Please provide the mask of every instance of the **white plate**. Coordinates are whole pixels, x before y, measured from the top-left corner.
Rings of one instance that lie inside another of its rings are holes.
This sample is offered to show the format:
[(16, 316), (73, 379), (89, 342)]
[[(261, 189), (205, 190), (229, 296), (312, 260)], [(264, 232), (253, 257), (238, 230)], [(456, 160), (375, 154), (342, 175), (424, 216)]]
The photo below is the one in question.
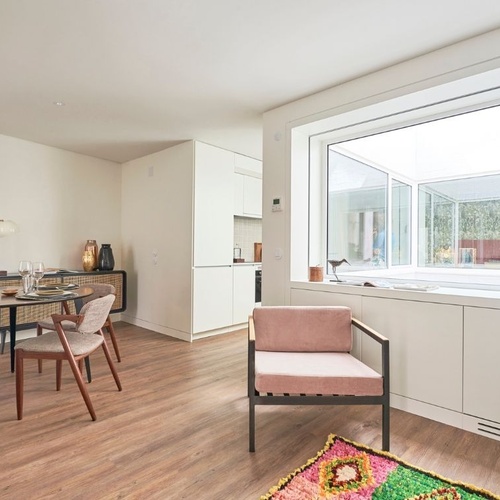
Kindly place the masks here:
[(38, 291), (53, 290), (60, 290), (58, 291), (65, 290), (69, 290), (73, 289), (78, 288), (78, 285), (71, 283), (67, 284), (59, 283), (54, 283), (56, 284), (40, 285)]
[(52, 294), (42, 293), (40, 294), (36, 292), (31, 292), (25, 295), (21, 290), (15, 297), (19, 299), (30, 300), (43, 300), (41, 299), (49, 300), (54, 298), (59, 299), (64, 297), (68, 297), (68, 298), (77, 296), (77, 294), (71, 292), (65, 291), (57, 291), (57, 293), (50, 293)]

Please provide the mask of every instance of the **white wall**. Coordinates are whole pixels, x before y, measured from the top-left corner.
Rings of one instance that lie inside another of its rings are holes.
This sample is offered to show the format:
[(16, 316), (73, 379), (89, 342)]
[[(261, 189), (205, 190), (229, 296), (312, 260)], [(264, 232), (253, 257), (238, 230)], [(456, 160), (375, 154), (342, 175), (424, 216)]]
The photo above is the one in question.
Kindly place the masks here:
[[(303, 221), (299, 224), (292, 217), (295, 206), (304, 207), (305, 187), (299, 194), (296, 187), (291, 186), (291, 174), (300, 164), (305, 173), (308, 168), (308, 159), (304, 157), (300, 160), (294, 153), (292, 162), (291, 131), (295, 127), (316, 122), (319, 130), (324, 128), (323, 123), (332, 117), (352, 112), (358, 114), (358, 119), (362, 121), (365, 107), (369, 106), (481, 73), (490, 70), (500, 68), (500, 29), (445, 48), (311, 96), (268, 112), (264, 116), (263, 155), (263, 303), (268, 305), (289, 303), (290, 269), (294, 268), (294, 276), (305, 275), (308, 263), (303, 251), (291, 253), (291, 239), (299, 233), (302, 239), (307, 239), (309, 229), (307, 223)], [(271, 213), (271, 200), (278, 196), (283, 196), (285, 211), (276, 213)]]
[(110, 243), (114, 251), (116, 269), (121, 269), (121, 164), (58, 149), (11, 137), (0, 135), (0, 218), (13, 220), (20, 226), (20, 232), (8, 237), (0, 238), (0, 269), (16, 272), (20, 259), (43, 261), (47, 267), (58, 267), (82, 269), (81, 257), (87, 239), (95, 239), (99, 246), (103, 243)]
[(131, 323), (188, 340), (191, 329), (191, 284), (193, 207), (192, 203), (194, 152), (193, 140), (123, 164), (122, 189), (122, 214), (123, 268), (127, 271), (128, 283), (128, 297), (127, 311), (122, 314), (123, 319)]

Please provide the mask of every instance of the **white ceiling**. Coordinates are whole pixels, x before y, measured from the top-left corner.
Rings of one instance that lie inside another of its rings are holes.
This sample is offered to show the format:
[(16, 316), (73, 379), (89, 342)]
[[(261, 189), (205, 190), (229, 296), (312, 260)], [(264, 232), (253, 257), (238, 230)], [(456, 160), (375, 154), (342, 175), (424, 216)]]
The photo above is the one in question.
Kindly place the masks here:
[[(496, 0), (355, 0), (0, 0), (0, 133), (97, 157), (122, 162), (157, 151), (189, 139), (197, 139), (260, 158), (262, 143), (261, 115), (265, 111), (362, 75), (496, 28), (500, 26), (500, 2)], [(64, 106), (53, 105), (58, 101), (65, 102)]]

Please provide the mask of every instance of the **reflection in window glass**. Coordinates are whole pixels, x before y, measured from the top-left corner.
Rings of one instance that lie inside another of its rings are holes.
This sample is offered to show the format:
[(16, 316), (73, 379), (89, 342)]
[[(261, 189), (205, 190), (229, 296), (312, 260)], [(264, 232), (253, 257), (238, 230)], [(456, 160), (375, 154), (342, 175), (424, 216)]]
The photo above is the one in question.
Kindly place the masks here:
[[(386, 230), (387, 196), (388, 174), (329, 148), (328, 159), (328, 223), (327, 259), (332, 260), (341, 260), (345, 258), (352, 267), (343, 269), (342, 271), (379, 267), (386, 267), (387, 245), (385, 234)], [(331, 266), (328, 266), (328, 273), (332, 272)]]
[(393, 179), (392, 184), (392, 257), (391, 262), (393, 266), (400, 265), (409, 265), (411, 261), (411, 224), (411, 186)]
[(419, 265), (429, 267), (498, 267), (500, 263), (500, 175), (490, 175), (421, 184), (419, 188)]

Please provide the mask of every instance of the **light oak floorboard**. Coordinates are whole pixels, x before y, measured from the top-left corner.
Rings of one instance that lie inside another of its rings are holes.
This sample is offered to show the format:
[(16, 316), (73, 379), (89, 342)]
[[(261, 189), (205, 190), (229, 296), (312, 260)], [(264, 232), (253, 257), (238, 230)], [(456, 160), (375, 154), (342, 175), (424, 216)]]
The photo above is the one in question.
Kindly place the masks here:
[[(257, 449), (254, 454), (248, 453), (248, 409), (246, 378), (247, 353), (246, 332), (240, 331), (197, 341), (191, 344), (124, 323), (116, 323), (123, 361), (117, 365), (124, 391), (118, 392), (101, 352), (92, 357), (93, 382), (88, 386), (98, 419), (92, 423), (68, 366), (64, 366), (62, 392), (55, 392), (55, 363), (45, 362), (43, 374), (37, 374), (36, 362), (26, 361), (24, 420), (16, 420), (14, 375), (10, 373), (8, 350), (0, 359), (0, 440), (1, 444), (0, 499), (179, 499), (234, 500), (257, 499), (280, 479), (315, 455), (323, 446), (330, 432), (376, 448), (381, 448), (380, 409), (375, 407), (257, 407)], [(391, 413), (391, 452), (416, 466), (500, 493), (500, 442), (393, 409)]]

